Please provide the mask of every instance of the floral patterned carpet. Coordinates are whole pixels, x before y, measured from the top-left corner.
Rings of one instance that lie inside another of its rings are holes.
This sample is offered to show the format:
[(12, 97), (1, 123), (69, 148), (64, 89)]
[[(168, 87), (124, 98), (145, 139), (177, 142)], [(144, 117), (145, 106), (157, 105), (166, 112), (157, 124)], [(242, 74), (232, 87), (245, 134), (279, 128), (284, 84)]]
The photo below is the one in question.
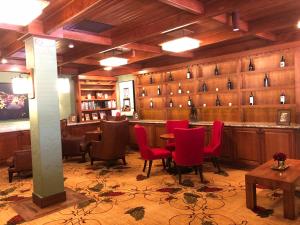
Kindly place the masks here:
[[(88, 163), (79, 163), (75, 160), (64, 162), (65, 186), (88, 197), (88, 199), (70, 207), (37, 219), (27, 222), (11, 208), (10, 203), (32, 196), (32, 178), (14, 178), (13, 183), (9, 184), (7, 180), (7, 169), (3, 167), (0, 171), (0, 225), (5, 224), (11, 225), (15, 224), (60, 225), (86, 224), (91, 225), (130, 225), (136, 224), (159, 225), (239, 225), (281, 225), (300, 224), (300, 218), (294, 221), (283, 219), (282, 194), (281, 190), (271, 190), (258, 186), (258, 201), (259, 207), (254, 212), (245, 207), (245, 192), (244, 179), (245, 171), (225, 168), (226, 174), (215, 174), (210, 162), (204, 165), (204, 176), (206, 180), (205, 184), (201, 184), (199, 176), (192, 173), (183, 175), (184, 185), (179, 185), (177, 177), (164, 171), (159, 160), (154, 162), (150, 178), (146, 180), (145, 173), (142, 173), (143, 162), (139, 157), (139, 153), (129, 153), (127, 158), (128, 165), (117, 164), (110, 166), (97, 161), (93, 167)], [(297, 205), (300, 206), (300, 199), (297, 195)]]

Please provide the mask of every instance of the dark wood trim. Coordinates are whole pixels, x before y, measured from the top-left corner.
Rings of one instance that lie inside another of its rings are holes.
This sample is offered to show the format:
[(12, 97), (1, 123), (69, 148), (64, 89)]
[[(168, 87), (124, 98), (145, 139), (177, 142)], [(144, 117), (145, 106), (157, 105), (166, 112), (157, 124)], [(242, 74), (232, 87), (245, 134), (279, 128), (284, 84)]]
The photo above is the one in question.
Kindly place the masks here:
[(32, 199), (35, 204), (41, 208), (44, 208), (61, 202), (66, 201), (66, 192), (64, 191), (59, 193), (45, 197), (41, 197), (37, 195), (34, 193), (32, 193)]

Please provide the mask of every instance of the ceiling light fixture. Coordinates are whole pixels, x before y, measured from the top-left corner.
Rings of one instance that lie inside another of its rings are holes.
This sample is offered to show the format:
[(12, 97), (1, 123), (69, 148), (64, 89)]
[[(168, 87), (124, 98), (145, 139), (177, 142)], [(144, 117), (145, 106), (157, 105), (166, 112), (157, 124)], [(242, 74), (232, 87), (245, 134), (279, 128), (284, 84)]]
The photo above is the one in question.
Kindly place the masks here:
[(17, 0), (1, 0), (0, 3), (0, 23), (10, 24), (15, 25), (25, 26), (32, 22), (35, 19), (42, 14), (43, 9), (49, 5), (49, 1), (39, 0), (21, 0), (23, 1)]
[(73, 43), (69, 43), (68, 46), (68, 48), (72, 48), (71, 49), (75, 47)]
[(163, 50), (177, 53), (186, 51), (200, 47), (200, 42), (199, 40), (188, 37), (183, 37), (176, 39), (160, 44), (161, 45)]
[(140, 74), (144, 74), (148, 72), (147, 70), (141, 70), (137, 73)]
[(297, 28), (299, 28), (300, 30), (300, 19), (297, 23)]
[(2, 64), (7, 64), (8, 62), (9, 61), (5, 58), (2, 58), (1, 61)]
[(108, 67), (115, 67), (125, 65), (128, 63), (128, 59), (119, 57), (114, 57), (115, 56), (111, 57), (108, 58), (104, 59), (103, 59), (99, 61), (100, 63), (100, 65)]
[(231, 15), (233, 32), (234, 30), (235, 32), (240, 30), (239, 22), (240, 20), (239, 12), (232, 12)]
[(108, 66), (103, 68), (105, 69), (103, 70), (107, 71), (111, 71), (112, 69), (112, 67)]

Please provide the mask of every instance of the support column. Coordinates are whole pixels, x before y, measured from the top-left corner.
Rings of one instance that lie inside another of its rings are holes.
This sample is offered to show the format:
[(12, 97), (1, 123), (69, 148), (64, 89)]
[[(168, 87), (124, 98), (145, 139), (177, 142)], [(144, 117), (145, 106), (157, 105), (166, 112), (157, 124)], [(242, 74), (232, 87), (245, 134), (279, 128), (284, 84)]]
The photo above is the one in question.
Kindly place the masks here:
[(26, 65), (28, 69), (34, 68), (35, 99), (29, 99), (31, 140), (33, 175), (33, 202), (40, 207), (43, 208), (56, 203), (61, 202), (66, 200), (66, 194), (64, 190), (64, 184), (62, 158), (60, 124), (59, 107), (59, 100), (56, 86), (57, 82), (57, 70), (56, 47), (55, 40), (51, 40), (37, 37), (31, 37), (25, 41), (26, 59)]

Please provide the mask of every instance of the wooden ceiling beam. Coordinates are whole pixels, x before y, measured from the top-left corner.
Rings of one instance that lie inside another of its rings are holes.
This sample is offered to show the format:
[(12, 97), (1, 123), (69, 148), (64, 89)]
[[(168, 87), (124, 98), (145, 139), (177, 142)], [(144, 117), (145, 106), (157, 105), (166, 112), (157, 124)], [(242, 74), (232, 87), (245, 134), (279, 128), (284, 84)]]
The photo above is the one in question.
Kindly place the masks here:
[(58, 11), (45, 19), (44, 22), (45, 33), (50, 33), (58, 29), (63, 27), (66, 24), (71, 22), (76, 19), (78, 19), (88, 12), (90, 10), (94, 8), (96, 8), (99, 3), (103, 2), (103, 0), (73, 0)]
[(161, 47), (157, 46), (144, 44), (136, 43), (128, 43), (130, 44), (126, 44), (121, 47), (123, 47), (131, 49), (136, 50), (147, 52), (157, 53), (161, 53), (162, 51)]
[(20, 40), (16, 40), (16, 41), (12, 43), (3, 49), (2, 48), (1, 55), (3, 57), (8, 57), (21, 50), (24, 49), (24, 42)]
[(178, 8), (191, 13), (199, 15), (204, 13), (204, 8), (203, 3), (197, 0), (159, 0), (159, 1), (171, 6)]
[(75, 60), (74, 63), (78, 64), (91, 65), (95, 65), (99, 66), (100, 65), (98, 60), (94, 59), (83, 58), (81, 59)]

